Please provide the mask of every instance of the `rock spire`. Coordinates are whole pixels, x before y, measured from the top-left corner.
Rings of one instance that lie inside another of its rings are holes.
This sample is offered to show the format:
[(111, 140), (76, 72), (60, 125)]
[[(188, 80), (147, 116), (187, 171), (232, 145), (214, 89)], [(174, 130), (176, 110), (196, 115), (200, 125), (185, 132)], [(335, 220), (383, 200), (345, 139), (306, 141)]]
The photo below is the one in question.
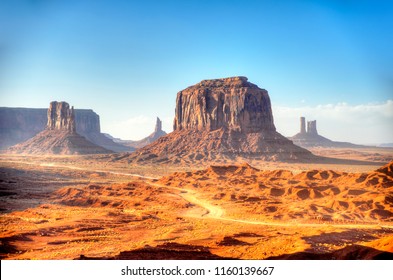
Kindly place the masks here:
[(306, 117), (300, 117), (300, 132), (301, 134), (306, 133), (305, 118)]
[(308, 121), (307, 124), (307, 133), (313, 135), (318, 135), (317, 129), (316, 120), (312, 120), (314, 121)]
[(160, 117), (157, 117), (156, 122), (154, 133), (158, 133), (162, 131), (162, 121), (158, 118)]

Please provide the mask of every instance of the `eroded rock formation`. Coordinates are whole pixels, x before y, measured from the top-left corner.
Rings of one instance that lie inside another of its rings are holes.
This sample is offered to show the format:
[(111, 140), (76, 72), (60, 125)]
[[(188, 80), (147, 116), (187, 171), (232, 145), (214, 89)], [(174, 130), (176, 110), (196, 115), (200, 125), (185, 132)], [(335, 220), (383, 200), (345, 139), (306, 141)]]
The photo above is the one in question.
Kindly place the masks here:
[(259, 88), (255, 85), (247, 81), (247, 77), (233, 77), (233, 78), (210, 80), (205, 80), (178, 93), (176, 101), (176, 114), (174, 122), (174, 130), (180, 130), (185, 129), (194, 130), (211, 131), (222, 128), (243, 133), (260, 132), (266, 130), (275, 131), (270, 99), (267, 91)]
[(308, 121), (307, 124), (307, 133), (313, 135), (318, 135), (317, 129), (316, 120), (312, 120), (314, 121)]
[(300, 117), (300, 133), (306, 133), (305, 120), (305, 118), (304, 117)]
[(69, 106), (69, 104), (65, 102), (60, 102), (54, 101), (50, 103), (50, 105), (47, 114), (48, 119), (47, 124), (47, 130), (64, 130), (72, 132), (76, 132), (75, 117), (74, 108)]
[(14, 153), (43, 154), (90, 154), (107, 153), (110, 151), (91, 142), (76, 132), (75, 115), (73, 107), (70, 108), (69, 104), (65, 102), (51, 102), (47, 114), (47, 125), (44, 131), (41, 132), (32, 138), (24, 142), (11, 147), (7, 151)]
[(234, 77), (221, 79), (206, 80), (179, 92), (177, 96), (174, 124), (174, 132), (162, 137), (152, 144), (145, 147), (130, 155), (127, 161), (147, 162), (151, 161), (160, 162), (179, 162), (212, 161), (217, 162), (242, 158), (255, 158), (267, 160), (291, 160), (308, 159), (314, 157), (310, 152), (297, 146), (277, 132), (274, 125), (270, 99), (267, 91), (251, 83), (244, 77)]
[[(46, 128), (48, 124), (48, 109), (18, 108), (10, 108), (2, 107), (0, 110), (0, 149), (5, 149), (9, 147), (25, 141), (33, 137)], [(128, 151), (132, 151), (133, 149), (114, 142), (103, 134), (100, 129), (100, 116), (90, 109), (75, 109), (74, 112), (75, 118), (76, 132), (92, 142), (107, 149), (117, 152)], [(53, 129), (56, 126), (55, 115), (50, 120), (50, 125)], [(59, 125), (62, 124), (60, 120)]]
[(154, 132), (148, 136), (142, 139), (137, 141), (129, 140), (114, 139), (115, 142), (135, 149), (138, 149), (148, 145), (152, 143), (161, 137), (167, 134), (166, 132), (162, 130), (162, 122), (157, 116)]
[(317, 124), (316, 120), (310, 121), (307, 122), (307, 132), (305, 129), (305, 118), (300, 116), (300, 132), (293, 136), (288, 138), (293, 141), (293, 143), (297, 145), (305, 148), (318, 147), (337, 147), (350, 148), (365, 147), (367, 146), (358, 145), (346, 142), (341, 142), (333, 141), (318, 134), (317, 128)]

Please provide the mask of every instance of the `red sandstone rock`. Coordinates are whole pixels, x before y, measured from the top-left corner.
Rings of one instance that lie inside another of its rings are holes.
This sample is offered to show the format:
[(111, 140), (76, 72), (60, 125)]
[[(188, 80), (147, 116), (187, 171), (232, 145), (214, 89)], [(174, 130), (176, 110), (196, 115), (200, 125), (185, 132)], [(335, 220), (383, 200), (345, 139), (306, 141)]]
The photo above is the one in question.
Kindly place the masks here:
[(118, 160), (136, 161), (140, 163), (151, 162), (172, 162), (176, 163), (202, 161), (219, 161), (228, 159), (247, 158), (256, 158), (266, 160), (298, 160), (309, 159), (314, 157), (310, 152), (297, 146), (276, 131), (274, 124), (270, 100), (268, 92), (251, 83), (244, 77), (229, 78), (203, 81), (178, 93), (176, 107), (176, 115), (174, 121), (174, 132), (160, 138), (155, 142), (135, 152), (126, 158), (122, 157)]
[(205, 80), (178, 93), (176, 104), (176, 114), (174, 122), (174, 130), (180, 130), (185, 129), (192, 130), (211, 131), (222, 128), (244, 133), (259, 132), (264, 130), (275, 131), (270, 99), (267, 91), (259, 88), (255, 85), (247, 81), (247, 77), (234, 77), (225, 79)]
[(46, 129), (27, 141), (16, 145), (9, 148), (7, 152), (16, 153), (41, 154), (90, 154), (109, 153), (109, 151), (99, 146), (92, 143), (82, 136), (76, 133), (75, 116), (73, 107), (70, 108), (69, 104), (65, 102), (51, 102), (47, 113), (48, 119)]
[(64, 130), (72, 132), (76, 131), (75, 119), (74, 108), (69, 106), (69, 104), (65, 102), (60, 102), (55, 101), (51, 102), (47, 113), (48, 119), (47, 126), (47, 130)]

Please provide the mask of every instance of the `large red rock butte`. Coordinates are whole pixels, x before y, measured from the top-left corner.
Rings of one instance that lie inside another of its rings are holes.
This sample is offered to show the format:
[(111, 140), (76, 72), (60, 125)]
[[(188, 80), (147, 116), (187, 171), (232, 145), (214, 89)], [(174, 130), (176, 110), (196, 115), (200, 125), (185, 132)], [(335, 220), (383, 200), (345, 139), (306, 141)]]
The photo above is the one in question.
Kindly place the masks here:
[(69, 104), (65, 102), (59, 102), (53, 101), (50, 104), (47, 114), (48, 119), (46, 129), (27, 141), (8, 148), (8, 152), (15, 153), (40, 154), (93, 154), (108, 153), (109, 151), (104, 148), (92, 143), (76, 132), (75, 115), (73, 106), (70, 108)]
[[(48, 108), (22, 108), (0, 107), (0, 150), (4, 150), (12, 146), (23, 142), (33, 137), (47, 128), (48, 122)], [(100, 116), (91, 109), (74, 109), (75, 118), (76, 132), (80, 135), (84, 137), (89, 141), (106, 149), (116, 152), (134, 151), (132, 147), (127, 147), (115, 142), (101, 132), (100, 123)]]
[(176, 114), (174, 122), (174, 130), (194, 130), (211, 131), (222, 128), (233, 131), (248, 133), (267, 131), (275, 131), (270, 99), (267, 91), (247, 81), (246, 77), (234, 77), (225, 79), (207, 80), (203, 81), (182, 91), (177, 94), (176, 109)]
[(180, 91), (177, 95), (173, 132), (160, 138), (155, 142), (131, 154), (126, 160), (140, 162), (170, 162), (177, 163), (181, 162), (210, 161), (220, 162), (221, 160), (243, 158), (255, 158), (267, 160), (300, 160), (309, 159), (314, 157), (310, 152), (295, 145), (289, 140), (277, 132), (273, 120), (270, 98), (267, 91), (249, 82), (246, 77), (232, 77), (222, 79), (206, 80)]

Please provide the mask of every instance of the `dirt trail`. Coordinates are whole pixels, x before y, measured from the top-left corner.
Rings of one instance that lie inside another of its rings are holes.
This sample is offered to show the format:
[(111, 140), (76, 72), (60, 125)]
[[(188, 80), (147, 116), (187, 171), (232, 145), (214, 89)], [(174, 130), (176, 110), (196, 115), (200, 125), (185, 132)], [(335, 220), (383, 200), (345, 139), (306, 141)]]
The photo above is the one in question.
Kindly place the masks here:
[(292, 227), (322, 227), (331, 226), (337, 228), (364, 228), (368, 229), (383, 228), (393, 228), (393, 226), (373, 224), (341, 224), (307, 223), (287, 222), (288, 223), (272, 222), (260, 221), (254, 220), (236, 219), (224, 217), (225, 211), (224, 209), (217, 205), (212, 205), (209, 201), (199, 198), (197, 192), (193, 190), (169, 186), (154, 183), (149, 184), (157, 187), (173, 189), (179, 190), (182, 192), (178, 195), (187, 201), (191, 203), (199, 206), (205, 209), (206, 213), (198, 216), (201, 218), (208, 218), (220, 220), (225, 221), (241, 223), (259, 225), (275, 226)]
[(128, 173), (115, 171), (101, 170), (83, 167), (65, 165), (54, 163), (43, 163), (31, 162), (13, 161), (9, 161), (5, 160), (7, 161), (2, 161), (5, 162), (14, 163), (39, 166), (44, 167), (64, 168), (74, 170), (88, 171), (90, 172), (105, 173), (117, 175), (121, 175), (135, 177), (146, 179), (158, 179), (158, 177), (145, 176), (133, 173)]
[(208, 218), (221, 219), (225, 212), (225, 210), (224, 209), (205, 200), (198, 198), (198, 193), (193, 190), (176, 187), (163, 185), (156, 183), (149, 182), (149, 184), (156, 187), (172, 189), (178, 190), (180, 191), (179, 196), (181, 197), (188, 202), (197, 205), (206, 210), (206, 213), (205, 213), (199, 216), (202, 218)]
[[(168, 186), (156, 183), (149, 182), (150, 185), (161, 188), (173, 189), (181, 191), (178, 195), (185, 200), (206, 210), (204, 214), (199, 215), (198, 218), (207, 218), (225, 221), (258, 225), (293, 227), (324, 227), (329, 226), (337, 228), (367, 228), (371, 229), (380, 228), (388, 228), (393, 229), (393, 226), (376, 224), (341, 224), (307, 223), (288, 222), (286, 223), (251, 220), (228, 218), (224, 217), (225, 210), (219, 206), (211, 204), (208, 200), (201, 199), (196, 191), (190, 189)], [(150, 180), (159, 179), (155, 177), (145, 176), (137, 174), (103, 170), (99, 170), (83, 167), (71, 166), (52, 163), (35, 163), (14, 161), (21, 164), (39, 165), (45, 167), (67, 168), (68, 169), (88, 171), (105, 173), (135, 177)], [(12, 160), (7, 162), (13, 162)], [(195, 214), (191, 216), (195, 216)]]

